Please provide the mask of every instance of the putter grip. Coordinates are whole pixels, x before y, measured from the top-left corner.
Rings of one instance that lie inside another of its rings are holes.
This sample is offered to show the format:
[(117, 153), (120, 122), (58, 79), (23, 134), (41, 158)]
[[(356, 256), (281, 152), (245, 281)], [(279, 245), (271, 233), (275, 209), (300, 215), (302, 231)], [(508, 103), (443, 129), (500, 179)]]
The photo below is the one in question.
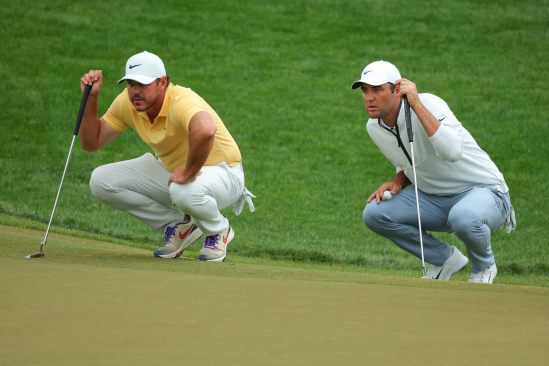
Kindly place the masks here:
[(87, 84), (84, 90), (82, 99), (79, 112), (77, 118), (76, 124), (74, 132), (74, 136), (78, 135), (83, 115), (87, 102), (92, 86)]
[(405, 115), (406, 125), (408, 137), (409, 142), (413, 142), (413, 135), (411, 117), (410, 106), (406, 95), (403, 96), (404, 103)]

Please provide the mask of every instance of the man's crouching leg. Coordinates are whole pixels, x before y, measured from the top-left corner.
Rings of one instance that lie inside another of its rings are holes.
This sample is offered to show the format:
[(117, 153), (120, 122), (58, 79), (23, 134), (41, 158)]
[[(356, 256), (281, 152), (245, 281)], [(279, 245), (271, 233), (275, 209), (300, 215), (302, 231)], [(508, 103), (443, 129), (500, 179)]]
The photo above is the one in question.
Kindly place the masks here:
[(497, 269), (493, 252), (491, 246), (491, 231), (496, 229), (502, 224), (509, 213), (510, 209), (510, 202), (509, 193), (505, 194), (491, 188), (483, 187), (476, 187), (464, 193), (462, 199), (451, 209), (448, 220), (456, 236), (463, 241), (467, 248), (467, 253), (472, 265), (470, 282), (478, 282), (492, 284), (497, 274)]
[[(401, 248), (421, 259), (421, 252), (415, 195), (413, 187), (408, 187), (394, 195), (391, 200), (383, 201), (379, 204), (374, 200), (367, 205), (363, 213), (363, 221), (370, 230), (390, 240)], [(467, 262), (466, 257), (461, 254), (458, 249), (447, 244), (429, 234), (425, 230), (441, 232), (448, 232), (447, 218), (441, 210), (437, 208), (437, 197), (432, 197), (424, 193), (420, 193), (420, 203), (423, 232), (424, 258), (427, 263), (431, 264), (427, 278), (448, 279), (464, 267)]]
[(186, 184), (171, 183), (170, 188), (171, 198), (178, 208), (192, 217), (195, 224), (206, 236), (203, 247), (198, 256), (198, 260), (222, 262), (226, 259), (227, 247), (234, 237), (234, 231), (228, 220), (219, 210), (234, 204), (241, 197), (244, 184), (243, 173), (241, 169), (230, 170), (226, 165), (202, 167), (202, 174), (193, 182)]
[(93, 194), (99, 199), (118, 209), (129, 213), (148, 226), (157, 231), (164, 232), (164, 246), (153, 253), (156, 257), (169, 258), (179, 257), (185, 248), (198, 239), (202, 234), (198, 228), (192, 223), (192, 219), (173, 208), (167, 183), (170, 175), (151, 154), (148, 153), (138, 158), (100, 166), (93, 171), (90, 181), (90, 187)]

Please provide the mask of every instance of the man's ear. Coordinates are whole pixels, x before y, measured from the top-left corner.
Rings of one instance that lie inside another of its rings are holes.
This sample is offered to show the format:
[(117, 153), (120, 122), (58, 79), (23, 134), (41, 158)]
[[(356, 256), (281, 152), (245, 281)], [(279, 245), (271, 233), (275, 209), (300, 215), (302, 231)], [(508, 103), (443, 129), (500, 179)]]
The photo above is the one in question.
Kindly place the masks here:
[(395, 98), (400, 98), (400, 86), (398, 85), (395, 86), (394, 94)]
[(162, 76), (160, 80), (160, 84), (161, 88), (165, 90), (167, 87), (167, 76)]

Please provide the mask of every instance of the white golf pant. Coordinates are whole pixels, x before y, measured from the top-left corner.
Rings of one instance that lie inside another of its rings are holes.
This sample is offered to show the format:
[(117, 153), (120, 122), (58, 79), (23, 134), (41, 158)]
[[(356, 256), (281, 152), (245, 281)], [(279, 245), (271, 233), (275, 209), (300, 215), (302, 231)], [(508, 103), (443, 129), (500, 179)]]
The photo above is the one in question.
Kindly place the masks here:
[[(172, 226), (184, 220), (185, 213), (190, 215), (196, 224), (206, 236), (215, 235), (227, 228), (229, 224), (227, 219), (218, 211), (233, 204), (242, 196), (244, 188), (244, 172), (241, 164), (231, 167), (223, 162), (214, 166), (205, 166), (201, 169), (202, 173), (194, 182), (186, 184), (172, 183), (168, 188), (168, 181), (171, 175), (152, 154), (148, 153), (138, 158), (100, 166), (93, 171), (90, 181), (90, 187), (93, 194), (98, 198), (116, 208), (127, 212), (155, 230), (163, 232), (166, 226)], [(172, 206), (177, 206), (182, 212), (178, 210)]]

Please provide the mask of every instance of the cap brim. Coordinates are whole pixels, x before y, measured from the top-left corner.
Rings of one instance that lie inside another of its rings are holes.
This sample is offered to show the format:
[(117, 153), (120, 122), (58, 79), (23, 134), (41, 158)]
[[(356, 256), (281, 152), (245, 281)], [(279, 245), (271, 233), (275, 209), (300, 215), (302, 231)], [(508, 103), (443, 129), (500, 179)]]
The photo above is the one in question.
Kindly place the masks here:
[(362, 81), (360, 80), (355, 81), (352, 85), (352, 89), (356, 89), (360, 87), (362, 85)]
[(155, 82), (156, 78), (148, 76), (143, 75), (129, 74), (124, 77), (118, 81), (118, 85), (119, 84), (126, 80), (132, 80), (136, 81), (141, 84), (146, 85), (151, 84), (154, 80)]
[(379, 86), (389, 82), (390, 81), (385, 81), (377, 79), (366, 79), (362, 80), (363, 79), (355, 81), (352, 85), (352, 89), (356, 89), (360, 87), (361, 87), (362, 84), (367, 84), (373, 86)]

